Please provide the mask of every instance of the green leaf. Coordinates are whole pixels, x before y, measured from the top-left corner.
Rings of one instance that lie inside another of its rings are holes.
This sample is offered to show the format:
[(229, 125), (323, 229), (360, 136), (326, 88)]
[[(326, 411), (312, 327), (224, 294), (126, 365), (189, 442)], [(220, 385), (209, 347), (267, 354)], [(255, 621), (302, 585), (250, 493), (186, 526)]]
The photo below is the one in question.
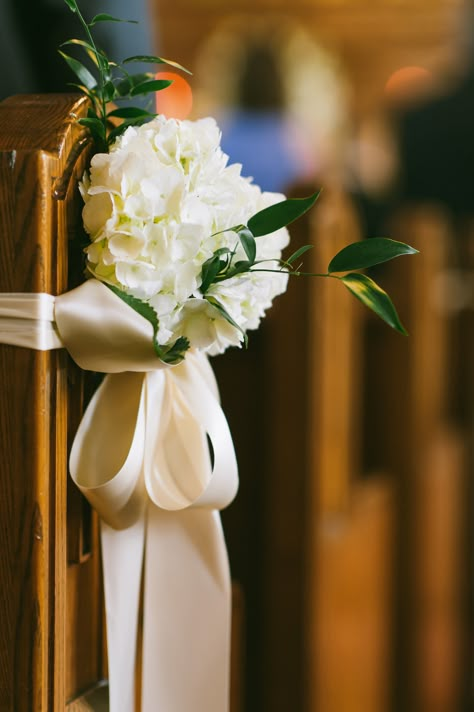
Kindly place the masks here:
[(353, 294), (366, 306), (374, 312), (388, 324), (397, 331), (404, 335), (408, 334), (401, 323), (396, 310), (390, 298), (385, 291), (380, 288), (374, 281), (365, 275), (358, 273), (350, 273), (340, 278), (348, 290)]
[(96, 98), (92, 92), (88, 90), (85, 86), (77, 83), (69, 82), (68, 81), (67, 85), (78, 89), (83, 93), (90, 99), (93, 104), (95, 104), (96, 100)]
[(404, 243), (385, 238), (370, 238), (365, 240), (351, 244), (341, 250), (331, 261), (328, 267), (328, 273), (340, 272), (367, 268), (390, 260), (402, 255), (415, 254), (419, 251)]
[(138, 73), (140, 74), (130, 75), (119, 81), (116, 86), (116, 90), (121, 97), (127, 96), (131, 91), (134, 87), (147, 81), (154, 78), (154, 75), (151, 73)]
[(124, 133), (129, 126), (133, 125), (133, 121), (125, 121), (121, 124), (108, 133), (107, 138), (107, 145), (109, 146), (120, 136)]
[(80, 47), (84, 49), (87, 55), (96, 66), (101, 68), (105, 74), (110, 75), (109, 64), (115, 64), (110, 62), (104, 52), (96, 48), (88, 42), (80, 39), (71, 39), (61, 44), (61, 46), (71, 45)]
[(237, 261), (233, 266), (234, 271), (235, 269), (235, 274), (238, 274), (243, 273), (249, 271), (253, 264), (249, 261), (240, 260), (242, 261)]
[(156, 339), (159, 327), (158, 315), (152, 306), (148, 303), (125, 292), (113, 285), (104, 283), (111, 291), (150, 323), (153, 329), (153, 346), (158, 358), (164, 362), (170, 364), (174, 364), (178, 363), (184, 359), (184, 353), (189, 349), (190, 345), (189, 340), (185, 337), (179, 337), (174, 344), (167, 346), (162, 346), (158, 344)]
[(93, 46), (89, 43), (83, 40), (77, 39), (71, 39), (64, 42), (60, 46), (65, 46), (70, 45), (82, 47), (86, 52), (89, 58), (93, 61), (96, 66), (99, 66), (99, 63), (96, 52)]
[(127, 119), (130, 118), (151, 118), (156, 116), (156, 114), (152, 113), (138, 107), (125, 107), (117, 109), (110, 111), (107, 115), (107, 117), (114, 117)]
[[(203, 263), (201, 270), (201, 282), (200, 291), (204, 294), (214, 281), (221, 281), (216, 279), (217, 275), (227, 268), (234, 253), (227, 247), (223, 247), (217, 249), (210, 258)], [(225, 275), (222, 275), (221, 279), (225, 279)], [(225, 255), (224, 259), (221, 258)]]
[(266, 235), (288, 225), (309, 210), (315, 203), (319, 195), (319, 191), (308, 197), (301, 199), (289, 199), (268, 207), (254, 215), (248, 222), (248, 227), (255, 237)]
[(147, 94), (153, 92), (161, 91), (169, 86), (173, 83), (171, 80), (150, 80), (137, 85), (131, 89), (130, 94), (132, 96)]
[(134, 62), (146, 63), (161, 64), (165, 64), (183, 71), (189, 75), (193, 74), (188, 69), (174, 61), (151, 55), (138, 55), (126, 58), (122, 63), (123, 64)]
[(215, 281), (222, 281), (225, 279), (229, 279), (243, 273), (250, 272), (252, 267), (254, 263), (246, 260), (241, 260), (232, 265), (225, 275)]
[(91, 117), (77, 119), (78, 123), (88, 128), (91, 132), (93, 136), (98, 138), (101, 142), (105, 141), (105, 129), (103, 124), (101, 120), (97, 118)]
[(237, 231), (240, 241), (250, 263), (254, 264), (256, 256), (256, 246), (255, 237), (249, 229), (245, 227)]
[(185, 357), (185, 353), (190, 347), (190, 342), (186, 337), (182, 336), (176, 340), (176, 342), (168, 347), (162, 347), (155, 343), (155, 351), (161, 360), (170, 365), (180, 363)]
[(313, 249), (313, 245), (306, 245), (301, 247), (293, 253), (292, 254), (288, 259), (287, 259), (283, 261), (287, 264), (291, 264), (295, 261), (305, 253), (311, 249)]
[(108, 102), (112, 101), (115, 97), (115, 88), (114, 84), (110, 81), (107, 81), (102, 88), (102, 90), (101, 94), (104, 101), (108, 103)]
[(82, 63), (59, 50), (58, 51), (63, 58), (71, 69), (76, 75), (79, 78), (80, 82), (90, 90), (94, 89), (97, 85), (96, 79), (93, 76), (89, 71)]
[(218, 302), (216, 298), (209, 296), (205, 296), (206, 300), (219, 312), (221, 316), (225, 319), (233, 326), (242, 334), (244, 343), (247, 348), (248, 342), (248, 338), (245, 332), (230, 315), (220, 302)]
[(221, 259), (218, 254), (214, 253), (214, 255), (203, 263), (201, 271), (201, 284), (200, 289), (202, 294), (206, 294), (205, 293), (214, 281), (217, 275), (226, 265), (226, 261)]
[(150, 322), (153, 328), (154, 334), (158, 333), (159, 323), (158, 316), (154, 308), (148, 303), (125, 292), (116, 286), (106, 283), (104, 283), (111, 291), (129, 306), (148, 321)]
[(72, 12), (75, 13), (78, 11), (78, 7), (76, 2), (74, 1), (76, 0), (64, 0), (65, 3)]
[(214, 252), (214, 256), (221, 256), (225, 254), (232, 254), (232, 250), (230, 248), (226, 247), (221, 247), (223, 248), (219, 248)]
[(135, 20), (127, 20), (115, 17), (109, 14), (105, 13), (100, 13), (93, 17), (91, 21), (88, 23), (89, 27), (92, 27), (96, 24), (102, 22), (113, 22), (135, 24), (139, 23)]

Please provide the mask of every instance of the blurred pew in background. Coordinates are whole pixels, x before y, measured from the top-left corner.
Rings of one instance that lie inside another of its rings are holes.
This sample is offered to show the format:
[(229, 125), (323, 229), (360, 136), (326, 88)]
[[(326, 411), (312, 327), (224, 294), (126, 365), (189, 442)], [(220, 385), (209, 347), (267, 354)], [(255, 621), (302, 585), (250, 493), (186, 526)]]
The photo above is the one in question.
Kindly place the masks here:
[[(376, 277), (393, 297), (410, 335), (402, 338), (361, 306), (334, 280), (292, 278), (288, 291), (267, 316), (260, 339), (252, 334), (249, 354), (231, 353), (215, 363), (241, 462), (242, 489), (240, 500), (224, 515), (231, 556), (245, 595), (248, 614), (246, 660), (247, 710), (319, 712), (406, 712), (450, 712), (463, 709), (470, 656), (465, 631), (469, 621), (467, 561), (467, 524), (468, 494), (467, 434), (450, 415), (453, 392), (451, 363), (465, 360), (452, 337), (454, 318), (442, 294), (453, 253), (453, 238), (441, 214), (422, 209), (397, 214), (390, 236), (415, 245), (421, 253), (380, 267)], [(314, 211), (292, 226), (292, 250), (309, 242), (315, 246), (304, 258), (304, 270), (324, 273), (331, 255), (360, 236), (351, 202), (339, 191), (325, 191)], [(297, 195), (309, 194), (311, 186), (298, 188)]]
[(396, 630), (395, 648), (397, 665), (394, 678), (395, 704), (401, 709), (440, 712), (465, 709), (466, 677), (469, 664), (466, 640), (468, 620), (469, 555), (467, 538), (468, 474), (467, 430), (453, 417), (455, 377), (454, 364), (466, 364), (467, 353), (459, 353), (460, 342), (453, 338), (457, 313), (450, 308), (453, 299), (447, 278), (456, 262), (456, 238), (443, 212), (436, 208), (419, 206), (400, 210), (394, 219), (392, 237), (408, 242), (421, 251), (414, 259), (390, 263), (384, 271), (385, 283), (399, 305), (410, 335), (405, 344), (373, 323), (371, 337), (372, 349), (368, 369), (372, 407), (367, 423), (372, 442), (371, 457), (380, 462), (397, 478), (399, 496), (397, 509)]
[[(385, 477), (375, 477), (368, 483), (361, 478), (361, 418), (363, 325), (367, 315), (341, 284), (330, 279), (292, 278), (287, 294), (269, 312), (259, 341), (252, 334), (249, 354), (231, 354), (215, 362), (224, 401), (232, 426), (240, 461), (242, 484), (240, 499), (224, 516), (231, 557), (244, 590), (247, 606), (247, 709), (280, 712), (295, 710), (359, 710), (379, 712), (388, 708), (392, 609), (392, 554), (393, 483)], [(325, 272), (330, 259), (340, 248), (359, 239), (358, 224), (349, 201), (338, 191), (326, 191), (314, 211), (292, 226), (292, 250), (310, 242), (315, 248), (305, 256), (304, 271)], [(249, 402), (257, 405), (251, 426), (245, 412)], [(294, 189), (299, 196), (312, 192), (313, 185)], [(241, 414), (234, 419), (235, 407)]]

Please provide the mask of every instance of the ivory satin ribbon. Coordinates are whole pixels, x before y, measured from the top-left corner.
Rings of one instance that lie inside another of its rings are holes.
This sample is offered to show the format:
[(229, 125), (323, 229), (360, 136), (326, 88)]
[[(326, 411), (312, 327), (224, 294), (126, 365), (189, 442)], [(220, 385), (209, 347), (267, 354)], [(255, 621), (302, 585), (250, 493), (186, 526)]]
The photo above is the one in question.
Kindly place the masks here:
[[(57, 297), (45, 294), (0, 294), (0, 342), (42, 350), (65, 347), (81, 368), (108, 373), (90, 402), (75, 437), (70, 456), (70, 471), (74, 481), (99, 513), (101, 524), (109, 670), (110, 712), (133, 712), (136, 642), (142, 570), (144, 574), (143, 597), (144, 620), (141, 712), (226, 712), (229, 708), (229, 678), (231, 599), (229, 565), (218, 510), (228, 505), (236, 494), (238, 483), (236, 458), (229, 429), (219, 402), (215, 378), (205, 355), (190, 352), (179, 366), (170, 367), (158, 360), (152, 347), (152, 326), (102, 284), (91, 279), (76, 289)], [(206, 435), (212, 443), (214, 464), (212, 468)]]

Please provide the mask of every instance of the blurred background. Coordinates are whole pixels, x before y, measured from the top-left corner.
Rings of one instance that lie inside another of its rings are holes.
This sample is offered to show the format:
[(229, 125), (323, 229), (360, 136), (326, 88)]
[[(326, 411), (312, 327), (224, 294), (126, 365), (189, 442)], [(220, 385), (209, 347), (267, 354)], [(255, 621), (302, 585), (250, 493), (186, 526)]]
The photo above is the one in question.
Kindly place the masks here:
[[(140, 21), (140, 25), (102, 24), (100, 42), (113, 58), (154, 52), (178, 61), (193, 71), (192, 78), (173, 71), (175, 83), (157, 97), (159, 112), (180, 118), (216, 115), (222, 127), (224, 151), (264, 188), (299, 197), (324, 187), (315, 211), (294, 225), (291, 250), (311, 242), (315, 247), (305, 258), (306, 271), (320, 271), (337, 250), (358, 239), (382, 236), (405, 241), (420, 249), (420, 255), (379, 268), (374, 275), (390, 293), (411, 336), (402, 338), (361, 308), (338, 285), (294, 279), (285, 297), (279, 299), (246, 352), (235, 350), (213, 361), (240, 462), (241, 490), (235, 502), (223, 515), (234, 581), (233, 712), (462, 712), (474, 709), (473, 513), (474, 431), (474, 6), (465, 0), (247, 0), (81, 0), (86, 18), (100, 11)], [(1, 98), (17, 93), (62, 91), (73, 78), (56, 54), (57, 44), (81, 32), (62, 0), (0, 0)]]

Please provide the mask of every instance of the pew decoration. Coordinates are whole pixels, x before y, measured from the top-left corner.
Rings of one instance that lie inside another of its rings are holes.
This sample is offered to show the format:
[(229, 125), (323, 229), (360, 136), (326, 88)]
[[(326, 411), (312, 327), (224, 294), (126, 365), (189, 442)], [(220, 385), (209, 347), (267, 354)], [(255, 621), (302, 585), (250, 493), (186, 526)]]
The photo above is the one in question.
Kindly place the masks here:
[[(111, 712), (133, 712), (135, 657), (140, 594), (143, 598), (142, 710), (193, 710), (197, 712), (225, 712), (228, 708), (230, 636), (230, 577), (218, 510), (230, 504), (237, 490), (237, 464), (230, 434), (207, 357), (247, 343), (247, 331), (257, 328), (275, 296), (284, 292), (289, 278), (313, 274), (302, 270), (301, 259), (312, 245), (303, 246), (284, 259), (281, 252), (289, 243), (288, 225), (314, 206), (319, 194), (289, 201), (282, 195), (264, 192), (221, 152), (219, 130), (213, 118), (190, 121), (166, 119), (140, 107), (122, 106), (123, 101), (146, 96), (169, 86), (149, 73), (129, 74), (128, 67), (135, 62), (164, 63), (188, 71), (164, 58), (136, 55), (116, 64), (96, 44), (91, 31), (97, 23), (122, 21), (103, 13), (86, 23), (75, 0), (64, 0), (82, 24), (86, 39), (71, 39), (65, 44), (86, 53), (90, 67), (61, 50), (62, 55), (79, 81), (75, 85), (91, 100), (88, 116), (77, 120), (89, 131), (97, 149), (79, 187), (84, 200), (83, 222), (90, 241), (85, 247), (85, 283), (64, 295), (0, 295), (0, 342), (44, 350), (65, 347), (80, 367), (108, 374), (88, 406), (73, 443), (70, 460), (71, 476), (101, 516)], [(403, 243), (378, 237), (346, 247), (331, 260), (326, 273), (311, 276), (336, 279), (397, 331), (406, 333), (388, 295), (360, 270), (417, 250)]]
[[(220, 146), (220, 132), (213, 118), (189, 121), (167, 119), (142, 106), (129, 106), (130, 101), (164, 91), (173, 82), (155, 79), (153, 72), (129, 74), (129, 66), (136, 62), (170, 65), (187, 73), (187, 69), (173, 61), (159, 57), (138, 55), (112, 62), (96, 44), (92, 34), (94, 26), (102, 22), (127, 22), (103, 13), (86, 22), (75, 0), (64, 1), (80, 21), (86, 39), (70, 39), (63, 44), (84, 52), (91, 68), (60, 49), (60, 53), (78, 79), (73, 85), (85, 94), (91, 102), (87, 117), (76, 119), (89, 131), (98, 151), (80, 186), (85, 203), (83, 218), (91, 243), (85, 248), (88, 272), (104, 283), (153, 324), (156, 355), (167, 363), (180, 362), (191, 345), (212, 355), (224, 351), (227, 346), (247, 344), (247, 330), (256, 328), (275, 296), (285, 291), (288, 276), (310, 276), (301, 270), (300, 257), (313, 246), (307, 244), (283, 260), (280, 253), (290, 241), (286, 227), (311, 208), (318, 198), (318, 192), (306, 198), (286, 200), (282, 194), (264, 192), (248, 178), (241, 177), (241, 165), (230, 165)], [(349, 246), (333, 258), (326, 273), (311, 276), (339, 279), (347, 289), (400, 333), (406, 333), (389, 297), (371, 278), (352, 271), (367, 268), (401, 255), (417, 252), (406, 244), (379, 237)]]

